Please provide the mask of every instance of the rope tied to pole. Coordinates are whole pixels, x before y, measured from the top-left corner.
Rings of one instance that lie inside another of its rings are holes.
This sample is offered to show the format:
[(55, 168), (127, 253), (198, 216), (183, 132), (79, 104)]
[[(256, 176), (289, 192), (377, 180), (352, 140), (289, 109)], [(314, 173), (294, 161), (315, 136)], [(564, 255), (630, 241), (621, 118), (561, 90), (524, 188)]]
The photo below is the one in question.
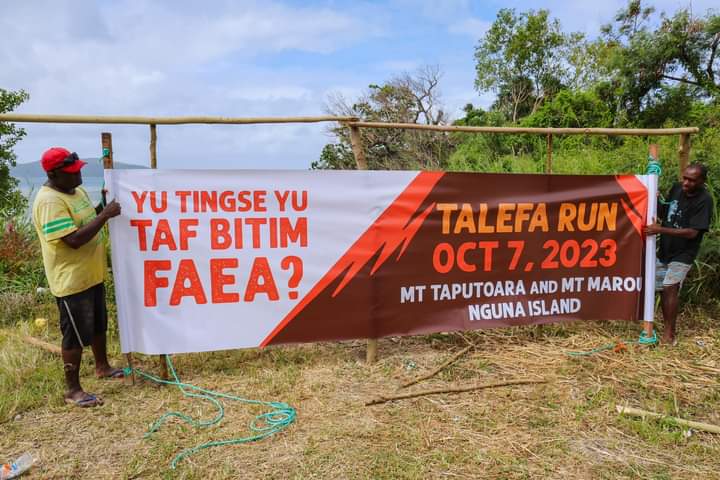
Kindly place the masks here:
[(273, 410), (258, 415), (249, 423), (249, 427), (253, 434), (244, 437), (215, 441), (210, 441), (184, 450), (177, 454), (171, 462), (170, 467), (174, 470), (180, 461), (202, 450), (213, 447), (234, 445), (258, 441), (273, 435), (289, 427), (297, 418), (297, 411), (285, 402), (254, 400), (206, 389), (190, 384), (181, 382), (168, 355), (166, 359), (172, 380), (164, 380), (136, 368), (125, 367), (124, 371), (126, 376), (135, 373), (149, 380), (159, 384), (174, 385), (178, 387), (185, 397), (207, 400), (217, 409), (217, 413), (212, 420), (195, 420), (191, 417), (180, 412), (174, 411), (167, 412), (157, 419), (143, 437), (148, 438), (159, 429), (169, 419), (175, 417), (192, 426), (198, 428), (208, 427), (220, 423), (224, 417), (225, 411), (222, 402), (218, 399), (224, 399), (254, 405), (268, 406)]

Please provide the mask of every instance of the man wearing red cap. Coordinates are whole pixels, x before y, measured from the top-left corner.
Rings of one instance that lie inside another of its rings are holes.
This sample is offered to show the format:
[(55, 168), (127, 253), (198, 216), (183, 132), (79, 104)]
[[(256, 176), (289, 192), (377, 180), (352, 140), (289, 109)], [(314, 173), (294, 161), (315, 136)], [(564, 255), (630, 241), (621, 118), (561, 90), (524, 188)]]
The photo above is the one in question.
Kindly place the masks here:
[(100, 378), (123, 378), (123, 370), (111, 368), (108, 361), (106, 347), (107, 314), (105, 301), (104, 278), (106, 267), (106, 257), (103, 240), (100, 234), (102, 228), (109, 219), (120, 214), (120, 205), (114, 200), (106, 206), (94, 207), (86, 190), (80, 186), (82, 182), (81, 169), (86, 163), (75, 153), (59, 147), (52, 147), (43, 154), (41, 162), (43, 168), (47, 173), (48, 180), (40, 189), (33, 203), (33, 221), (40, 240), (45, 271), (51, 292), (55, 296), (60, 313), (60, 325), (62, 333), (62, 354), (67, 390), (64, 396), (66, 403), (84, 407), (102, 405), (102, 399), (98, 396), (85, 392), (80, 385), (79, 372), (83, 347), (90, 345), (95, 359), (96, 375)]

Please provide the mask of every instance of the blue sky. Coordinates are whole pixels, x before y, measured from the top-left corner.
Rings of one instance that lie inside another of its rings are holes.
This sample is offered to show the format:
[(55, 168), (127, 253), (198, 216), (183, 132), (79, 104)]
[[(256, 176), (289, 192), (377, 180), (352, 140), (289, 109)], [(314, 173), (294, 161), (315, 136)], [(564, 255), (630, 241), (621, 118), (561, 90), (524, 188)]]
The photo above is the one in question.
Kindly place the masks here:
[[(355, 2), (351, 1), (241, 1), (45, 0), (4, 0), (0, 2), (0, 88), (27, 90), (32, 98), (17, 111), (27, 113), (172, 116), (176, 115), (283, 116), (324, 114), (328, 96), (337, 92), (352, 100), (369, 85), (427, 65), (439, 65), (443, 73), (440, 87), (445, 108), (455, 118), (467, 102), (487, 107), (493, 96), (475, 92), (473, 50), (501, 7), (532, 9), (548, 8), (567, 31), (581, 31), (593, 37), (626, 2), (619, 0), (565, 2), (558, 0), (532, 1), (404, 0)], [(276, 125), (272, 126), (160, 126), (158, 130), (158, 160), (160, 168), (270, 168), (305, 169), (317, 158), (323, 145), (333, 140), (326, 125)], [(29, 135), (15, 148), (20, 163), (36, 160), (47, 146), (63, 145), (87, 157), (100, 156), (99, 137), (101, 131), (112, 131), (116, 160), (148, 165), (148, 129), (144, 126), (43, 125), (23, 124)], [(690, 1), (660, 0), (652, 3), (660, 10), (674, 11)], [(692, 8), (700, 13), (714, 6), (709, 0), (694, 0)]]

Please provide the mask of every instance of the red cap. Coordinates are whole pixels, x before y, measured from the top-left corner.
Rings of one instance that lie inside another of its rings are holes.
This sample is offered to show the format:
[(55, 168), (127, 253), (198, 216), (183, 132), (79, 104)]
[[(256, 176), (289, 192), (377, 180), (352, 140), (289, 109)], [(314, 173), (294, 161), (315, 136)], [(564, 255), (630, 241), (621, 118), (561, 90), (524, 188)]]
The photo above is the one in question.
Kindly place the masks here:
[(58, 168), (64, 165), (68, 165), (61, 169), (62, 171), (68, 173), (78, 173), (87, 163), (79, 159), (77, 154), (61, 147), (52, 147), (43, 153), (41, 160), (42, 167), (47, 172)]

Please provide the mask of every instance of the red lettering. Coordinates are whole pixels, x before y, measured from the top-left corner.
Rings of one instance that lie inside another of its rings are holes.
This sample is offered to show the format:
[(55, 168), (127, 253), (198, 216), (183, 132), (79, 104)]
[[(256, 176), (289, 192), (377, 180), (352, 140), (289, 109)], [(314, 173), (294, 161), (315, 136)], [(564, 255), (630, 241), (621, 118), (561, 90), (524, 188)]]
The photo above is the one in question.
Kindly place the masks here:
[[(245, 302), (252, 302), (257, 294), (263, 293), (267, 295), (269, 300), (274, 301), (279, 300), (279, 295), (268, 261), (267, 257), (257, 257), (254, 261), (252, 267), (249, 280), (245, 291), (244, 298)], [(262, 278), (262, 283), (258, 282)]]
[(152, 191), (154, 192), (150, 192), (150, 204), (151, 208), (154, 213), (161, 213), (167, 210), (167, 191), (160, 192), (160, 200), (159, 205), (157, 199), (157, 192)]
[(235, 275), (227, 275), (223, 272), (225, 268), (237, 268), (239, 263), (237, 258), (225, 258), (221, 259), (210, 259), (211, 281), (211, 289), (212, 303), (238, 303), (240, 294), (232, 292), (229, 293), (224, 291), (224, 286), (229, 285), (234, 283), (235, 279)]
[(188, 250), (188, 242), (189, 238), (193, 238), (197, 237), (197, 233), (195, 229), (190, 229), (191, 226), (198, 226), (198, 219), (179, 219), (180, 241), (180, 250)]
[(232, 242), (231, 236), (229, 232), (230, 228), (229, 222), (224, 219), (211, 219), (210, 222), (211, 244), (211, 249), (216, 250), (223, 250), (229, 248)]
[(267, 191), (261, 190), (257, 190), (253, 192), (254, 211), (259, 212), (267, 212), (267, 207), (266, 209), (265, 204), (267, 193)]
[(465, 255), (467, 251), (475, 248), (475, 242), (466, 242), (461, 244), (457, 251), (457, 264), (460, 269), (465, 272), (475, 272), (477, 268), (475, 265), (471, 265), (466, 263), (465, 259)]
[(187, 211), (187, 197), (191, 196), (191, 191), (176, 191), (175, 194), (180, 200), (180, 209), (181, 213), (186, 213)]
[(140, 251), (147, 251), (147, 238), (145, 228), (152, 226), (152, 220), (143, 220), (135, 219), (130, 221), (130, 226), (138, 228), (138, 243)]
[(177, 250), (177, 248), (168, 220), (164, 219), (160, 219), (158, 222), (153, 241), (152, 250), (157, 251), (161, 245), (167, 246), (169, 250)]
[[(433, 268), (439, 273), (448, 273), (452, 269), (454, 262), (454, 252), (453, 248), (449, 243), (443, 242), (436, 246), (433, 253)], [(441, 259), (444, 253), (445, 260)]]
[(290, 219), (281, 216), (280, 221), (280, 246), (284, 248), (288, 247), (289, 243), (295, 243), (300, 242), (300, 246), (307, 247), (308, 238), (307, 231), (307, 217), (300, 217), (296, 219), (296, 222), (294, 228)]
[(138, 213), (143, 213), (144, 202), (147, 195), (147, 192), (145, 191), (138, 195), (138, 192), (132, 191), (131, 194), (136, 203)]
[(246, 225), (250, 225), (252, 228), (252, 244), (253, 248), (261, 248), (260, 230), (260, 226), (267, 223), (267, 218), (246, 218), (245, 221)]
[(492, 260), (493, 250), (499, 247), (499, 241), (482, 241), (478, 243), (478, 248), (484, 249), (484, 264), (483, 268), (486, 272), (492, 270)]
[[(194, 297), (196, 304), (205, 304), (207, 301), (200, 279), (193, 260), (189, 259), (184, 259), (180, 261), (177, 274), (170, 298), (170, 305), (175, 306), (179, 305), (183, 297), (189, 296)], [(189, 282), (189, 286), (185, 284)]]
[(158, 271), (167, 271), (171, 269), (171, 262), (168, 260), (146, 260), (144, 263), (144, 305), (147, 307), (153, 307), (157, 306), (157, 288), (167, 288), (169, 284), (168, 278), (163, 277), (159, 277), (156, 275)]

